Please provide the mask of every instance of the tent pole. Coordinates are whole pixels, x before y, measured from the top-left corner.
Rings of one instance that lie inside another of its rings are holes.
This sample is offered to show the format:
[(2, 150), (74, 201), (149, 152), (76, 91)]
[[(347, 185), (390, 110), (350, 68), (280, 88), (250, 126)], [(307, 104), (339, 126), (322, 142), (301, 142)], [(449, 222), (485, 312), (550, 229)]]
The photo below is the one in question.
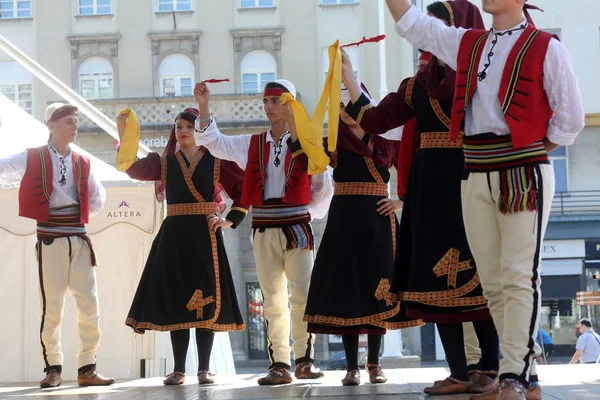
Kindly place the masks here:
[[(115, 139), (119, 140), (116, 123), (110, 119), (77, 93), (49, 72), (1, 35), (0, 36), (0, 49), (6, 53), (67, 101), (71, 104), (75, 106), (102, 129)], [(139, 144), (138, 157), (145, 157), (150, 151), (146, 146), (141, 143)]]

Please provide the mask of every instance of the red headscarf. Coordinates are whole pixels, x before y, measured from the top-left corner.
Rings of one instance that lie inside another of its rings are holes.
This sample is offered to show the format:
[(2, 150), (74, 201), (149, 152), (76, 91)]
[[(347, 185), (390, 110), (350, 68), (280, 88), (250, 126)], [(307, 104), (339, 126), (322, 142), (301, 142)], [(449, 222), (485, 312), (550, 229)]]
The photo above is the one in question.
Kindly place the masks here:
[(525, 4), (523, 8), (523, 10), (525, 17), (530, 25), (535, 29), (536, 28), (534, 23), (530, 15), (528, 10), (536, 10), (544, 12), (543, 11), (543, 10), (536, 6), (528, 4)]
[[(419, 82), (427, 90), (429, 97), (435, 98), (441, 100), (449, 100), (453, 98), (454, 92), (456, 72), (446, 65), (444, 68), (444, 79), (440, 84), (440, 74), (437, 56), (433, 56), (427, 65), (421, 70), (417, 71), (417, 78)], [(457, 28), (474, 29), (486, 29), (482, 17), (478, 7), (466, 0), (453, 0), (442, 3), (447, 7), (450, 18), (449, 25)]]
[[(379, 135), (372, 135), (374, 143), (374, 151), (362, 140), (352, 133), (350, 129), (340, 118), (338, 132), (338, 147), (355, 154), (368, 157), (373, 159), (375, 164), (378, 168), (386, 166), (389, 166), (393, 159), (395, 152), (394, 141), (389, 141)], [(368, 91), (364, 84), (361, 84), (363, 91), (370, 96)]]
[[(171, 130), (169, 139), (167, 144), (161, 156), (174, 155), (178, 149), (178, 145), (175, 132), (175, 124), (178, 120), (182, 118), (190, 122), (195, 123), (196, 118), (199, 116), (199, 110), (192, 108), (187, 108), (177, 115), (174, 121), (174, 125)], [(165, 198), (165, 187), (161, 181), (155, 181), (155, 192), (157, 200), (161, 203)]]

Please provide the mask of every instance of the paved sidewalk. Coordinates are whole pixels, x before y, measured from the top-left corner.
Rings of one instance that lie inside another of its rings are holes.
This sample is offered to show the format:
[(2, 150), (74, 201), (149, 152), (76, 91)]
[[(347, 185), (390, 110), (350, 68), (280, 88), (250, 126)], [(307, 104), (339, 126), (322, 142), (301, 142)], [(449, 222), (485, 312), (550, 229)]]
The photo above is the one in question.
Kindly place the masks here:
[[(226, 400), (249, 399), (297, 399), (310, 398), (353, 399), (362, 398), (380, 400), (422, 400), (426, 399), (467, 400), (467, 395), (434, 397), (424, 395), (421, 390), (434, 380), (446, 378), (447, 372), (445, 368), (421, 368), (417, 369), (398, 369), (386, 371), (389, 381), (386, 385), (373, 385), (367, 382), (358, 387), (343, 387), (340, 382), (345, 373), (341, 371), (327, 371), (324, 380), (296, 381), (289, 385), (274, 387), (261, 387), (256, 384), (256, 380), (260, 375), (253, 374), (239, 375), (232, 377), (219, 377), (215, 385), (199, 387), (195, 376), (188, 376), (186, 384), (175, 387), (166, 387), (162, 385), (162, 378), (155, 378), (121, 381), (111, 387), (97, 388), (80, 388), (73, 382), (65, 382), (60, 388), (41, 390), (36, 383), (24, 384), (0, 384), (0, 399), (15, 399), (82, 400), (100, 399), (117, 400)], [(600, 399), (600, 365), (552, 365), (539, 367), (545, 400), (583, 400)], [(362, 372), (363, 383), (367, 378), (367, 374)]]

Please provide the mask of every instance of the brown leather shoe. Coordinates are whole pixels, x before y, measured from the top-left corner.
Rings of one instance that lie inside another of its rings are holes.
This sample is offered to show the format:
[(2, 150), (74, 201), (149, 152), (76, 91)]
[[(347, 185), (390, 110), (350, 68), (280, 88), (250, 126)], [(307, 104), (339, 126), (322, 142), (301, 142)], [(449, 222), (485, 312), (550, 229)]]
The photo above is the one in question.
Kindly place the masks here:
[(360, 371), (358, 370), (352, 370), (347, 372), (346, 376), (343, 378), (342, 383), (345, 386), (356, 386), (360, 385)]
[[(479, 374), (478, 380), (474, 382), (471, 388), (470, 393), (486, 393), (499, 388), (499, 380), (497, 376), (497, 371), (486, 371)], [(495, 379), (487, 375), (490, 374), (496, 375)]]
[(212, 384), (215, 382), (214, 378), (214, 374), (208, 371), (199, 371), (197, 375), (199, 384), (203, 385), (204, 384)]
[(43, 388), (51, 388), (60, 386), (63, 380), (62, 379), (62, 374), (56, 371), (52, 370), (47, 372), (46, 376), (40, 383), (40, 387)]
[(369, 379), (371, 383), (376, 384), (381, 383), (385, 383), (387, 382), (387, 378), (384, 373), (382, 369), (381, 365), (373, 365), (365, 364), (365, 368), (369, 375)]
[(541, 387), (539, 383), (529, 384), (529, 388), (525, 396), (526, 400), (542, 400), (542, 391)]
[(431, 395), (435, 395), (456, 394), (467, 393), (472, 385), (471, 381), (460, 381), (451, 377), (449, 377), (444, 380), (430, 387), (425, 388), (424, 391), (427, 394)]
[(112, 378), (107, 378), (98, 373), (99, 372), (95, 369), (86, 372), (78, 375), (77, 379), (79, 386), (105, 386), (110, 385), (115, 383), (115, 380)]
[(295, 377), (298, 379), (318, 379), (324, 377), (324, 373), (319, 370), (319, 369), (315, 367), (313, 363), (305, 362), (307, 363), (301, 363), (296, 366), (295, 371)]
[(173, 373), (167, 375), (163, 381), (164, 386), (165, 385), (180, 385), (184, 383), (185, 381), (185, 373), (184, 373), (177, 371), (171, 372)]
[(287, 384), (291, 383), (293, 379), (288, 369), (280, 367), (272, 367), (267, 375), (258, 379), (258, 385), (274, 385)]

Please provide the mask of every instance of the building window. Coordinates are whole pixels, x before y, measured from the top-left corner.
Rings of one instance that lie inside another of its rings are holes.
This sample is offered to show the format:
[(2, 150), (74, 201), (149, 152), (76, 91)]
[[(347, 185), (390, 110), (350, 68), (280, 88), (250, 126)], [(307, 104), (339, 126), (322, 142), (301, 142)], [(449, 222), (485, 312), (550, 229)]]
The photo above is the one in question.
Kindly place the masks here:
[(111, 0), (79, 0), (79, 15), (94, 15), (111, 14)]
[(33, 101), (32, 84), (30, 83), (0, 83), (0, 92), (9, 99), (18, 105), (23, 109), (30, 114), (32, 114), (33, 104), (32, 99)]
[(159, 0), (159, 11), (163, 12), (180, 11), (188, 11), (192, 10), (191, 4), (191, 0)]
[(260, 93), (263, 91), (266, 84), (275, 80), (276, 76), (277, 65), (275, 59), (268, 52), (261, 50), (256, 50), (248, 53), (243, 59), (241, 63), (242, 81), (242, 93)]
[(31, 1), (13, 0), (0, 0), (0, 18), (22, 18), (31, 17)]
[(79, 90), (81, 95), (87, 99), (108, 99), (113, 98), (113, 68), (109, 61), (100, 57), (90, 57), (83, 62), (79, 68)]
[(567, 151), (566, 147), (561, 146), (556, 149), (549, 154), (549, 158), (554, 170), (555, 178), (555, 191), (558, 193), (564, 192), (568, 192), (568, 166)]
[(167, 56), (161, 63), (159, 68), (160, 90), (160, 95), (165, 97), (182, 96), (193, 96), (193, 91), (195, 74), (194, 73), (195, 68), (193, 62), (185, 55), (177, 53)]
[(273, 0), (241, 0), (241, 8), (253, 8), (268, 7), (272, 7), (275, 5), (274, 4)]
[(321, 2), (323, 5), (327, 5), (346, 4), (351, 4), (356, 3), (359, 1), (357, 0), (321, 0)]

